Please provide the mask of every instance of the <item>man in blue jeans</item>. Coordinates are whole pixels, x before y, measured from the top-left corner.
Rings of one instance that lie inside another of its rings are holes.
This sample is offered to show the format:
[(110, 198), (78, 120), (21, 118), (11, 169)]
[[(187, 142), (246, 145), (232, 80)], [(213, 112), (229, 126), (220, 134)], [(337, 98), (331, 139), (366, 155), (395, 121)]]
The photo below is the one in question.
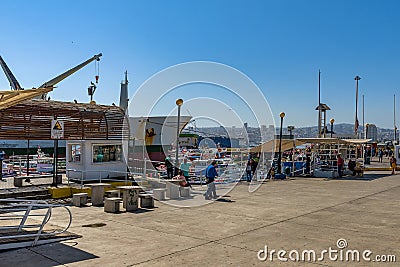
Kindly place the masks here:
[(207, 186), (207, 190), (205, 194), (205, 198), (206, 200), (210, 200), (212, 198), (218, 198), (217, 194), (216, 193), (216, 189), (214, 181), (218, 174), (216, 169), (217, 163), (216, 161), (212, 161), (212, 163), (208, 166), (206, 170)]

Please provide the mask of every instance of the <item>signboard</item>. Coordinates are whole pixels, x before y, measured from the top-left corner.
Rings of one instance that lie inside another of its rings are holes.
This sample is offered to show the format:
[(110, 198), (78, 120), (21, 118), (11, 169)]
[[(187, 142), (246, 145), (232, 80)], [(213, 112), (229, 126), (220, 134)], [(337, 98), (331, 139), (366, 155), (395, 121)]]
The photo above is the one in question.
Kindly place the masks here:
[(64, 122), (59, 120), (53, 119), (51, 123), (51, 139), (63, 139), (64, 137)]

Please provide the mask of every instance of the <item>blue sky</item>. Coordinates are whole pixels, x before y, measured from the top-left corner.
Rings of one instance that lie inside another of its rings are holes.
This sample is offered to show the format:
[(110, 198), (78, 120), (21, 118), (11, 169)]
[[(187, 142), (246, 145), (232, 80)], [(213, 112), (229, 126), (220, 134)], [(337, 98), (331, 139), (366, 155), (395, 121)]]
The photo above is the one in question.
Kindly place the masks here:
[[(286, 112), (285, 125), (308, 126), (317, 124), (317, 113), (314, 109), (318, 103), (318, 70), (321, 69), (321, 100), (333, 109), (326, 115), (339, 123), (353, 123), (355, 114), (355, 83), (354, 78), (357, 74), (362, 78), (359, 83), (359, 119), (361, 123), (361, 96), (365, 94), (365, 122), (374, 123), (380, 127), (393, 128), (393, 94), (400, 91), (400, 82), (398, 78), (400, 71), (400, 18), (398, 14), (400, 2), (395, 0), (371, 1), (362, 0), (356, 1), (343, 0), (263, 1), (107, 1), (0, 1), (2, 31), (1, 31), (0, 53), (23, 87), (28, 88), (39, 85), (96, 54), (102, 52), (103, 56), (100, 63), (100, 82), (94, 98), (99, 104), (119, 103), (119, 85), (126, 69), (129, 73), (130, 95), (151, 76), (167, 67), (180, 63), (200, 60), (218, 62), (231, 66), (242, 72), (254, 81), (262, 91), (271, 108), (273, 116), (278, 121), (280, 111)], [(95, 68), (93, 63), (60, 83), (50, 95), (55, 100), (88, 102), (87, 87), (94, 80)], [(208, 87), (203, 90), (224, 101), (224, 93)], [(0, 90), (8, 90), (9, 86), (5, 75), (0, 74)], [(165, 104), (165, 114), (169, 114), (176, 106), (172, 100), (170, 105)], [(140, 105), (135, 110), (140, 111)]]

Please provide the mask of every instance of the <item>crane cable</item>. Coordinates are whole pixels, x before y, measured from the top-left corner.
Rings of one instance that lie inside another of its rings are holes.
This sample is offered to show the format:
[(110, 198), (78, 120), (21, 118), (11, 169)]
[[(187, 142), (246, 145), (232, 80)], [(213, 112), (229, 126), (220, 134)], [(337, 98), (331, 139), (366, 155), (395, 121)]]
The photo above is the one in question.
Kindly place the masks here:
[(98, 83), (99, 75), (99, 60), (96, 60), (95, 63), (95, 79), (96, 83)]

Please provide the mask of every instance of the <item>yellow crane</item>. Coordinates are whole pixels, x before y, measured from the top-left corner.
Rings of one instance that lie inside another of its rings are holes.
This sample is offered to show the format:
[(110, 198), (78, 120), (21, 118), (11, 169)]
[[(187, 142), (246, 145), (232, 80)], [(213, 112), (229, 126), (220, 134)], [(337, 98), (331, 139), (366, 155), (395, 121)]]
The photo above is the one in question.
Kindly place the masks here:
[(102, 53), (94, 56), (84, 62), (46, 82), (37, 88), (27, 89), (22, 88), (15, 77), (2, 58), (0, 56), (0, 63), (10, 83), (12, 90), (10, 91), (0, 91), (0, 110), (10, 107), (19, 103), (26, 100), (35, 98), (39, 97), (45, 100), (46, 94), (54, 89), (56, 84), (63, 80), (74, 73), (95, 60), (99, 61)]

